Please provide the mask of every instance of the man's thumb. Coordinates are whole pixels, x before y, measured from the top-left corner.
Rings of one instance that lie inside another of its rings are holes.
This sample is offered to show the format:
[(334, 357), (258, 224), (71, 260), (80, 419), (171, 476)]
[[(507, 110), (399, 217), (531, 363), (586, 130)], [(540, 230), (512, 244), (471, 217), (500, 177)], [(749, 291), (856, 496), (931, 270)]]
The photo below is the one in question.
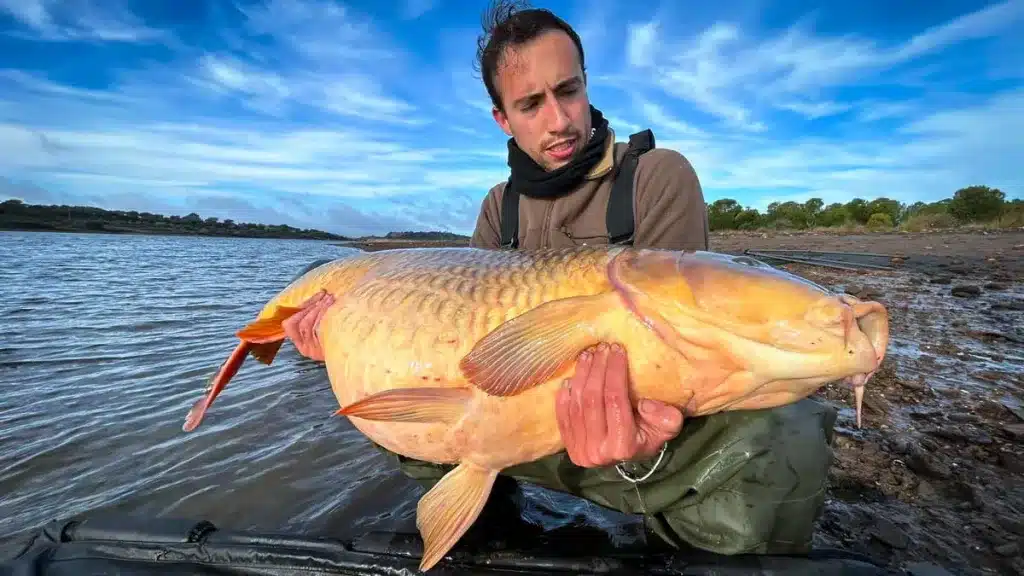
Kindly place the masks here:
[(679, 409), (655, 400), (641, 399), (638, 406), (641, 419), (643, 420), (644, 427), (654, 432), (663, 434), (673, 437), (680, 431), (683, 423), (683, 414)]

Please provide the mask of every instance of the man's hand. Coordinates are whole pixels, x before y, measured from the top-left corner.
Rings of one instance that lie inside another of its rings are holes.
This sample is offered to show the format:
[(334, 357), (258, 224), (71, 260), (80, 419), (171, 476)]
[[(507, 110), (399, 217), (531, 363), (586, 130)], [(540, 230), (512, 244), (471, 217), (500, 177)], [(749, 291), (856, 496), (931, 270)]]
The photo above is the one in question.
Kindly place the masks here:
[(556, 401), (556, 415), (569, 458), (576, 464), (583, 467), (600, 467), (624, 461), (653, 457), (664, 443), (678, 435), (683, 423), (683, 413), (676, 408), (654, 400), (641, 399), (636, 413), (632, 408), (628, 388), (628, 375), (626, 355), (620, 346), (601, 344), (595, 349), (584, 351), (580, 356), (574, 376), (559, 390)]
[(303, 310), (293, 315), (282, 323), (286, 336), (291, 339), (299, 353), (311, 359), (318, 361), (324, 361), (324, 354), (319, 341), (318, 332), (319, 323), (325, 311), (334, 301), (333, 296), (325, 291), (321, 291), (302, 304)]

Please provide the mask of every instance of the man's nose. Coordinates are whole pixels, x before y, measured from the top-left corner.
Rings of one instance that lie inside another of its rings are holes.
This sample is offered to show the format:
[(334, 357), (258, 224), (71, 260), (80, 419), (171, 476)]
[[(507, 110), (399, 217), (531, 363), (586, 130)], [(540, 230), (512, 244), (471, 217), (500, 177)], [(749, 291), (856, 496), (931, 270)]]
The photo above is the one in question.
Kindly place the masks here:
[(570, 124), (570, 117), (560, 101), (556, 98), (551, 98), (551, 103), (548, 109), (549, 128), (551, 132), (563, 132)]

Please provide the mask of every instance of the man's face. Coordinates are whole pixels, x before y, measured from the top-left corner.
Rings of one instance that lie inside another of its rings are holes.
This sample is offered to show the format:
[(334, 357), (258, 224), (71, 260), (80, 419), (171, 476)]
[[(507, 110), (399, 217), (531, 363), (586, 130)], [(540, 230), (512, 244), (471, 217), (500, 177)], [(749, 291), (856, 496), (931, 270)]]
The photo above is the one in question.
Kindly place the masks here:
[(493, 110), (494, 119), (506, 134), (514, 138), (518, 146), (538, 164), (549, 171), (567, 164), (586, 145), (591, 129), (591, 119), (584, 75), (580, 66), (576, 47), (568, 35), (559, 30), (546, 32), (526, 44), (508, 49), (497, 71), (496, 87), (506, 111)]

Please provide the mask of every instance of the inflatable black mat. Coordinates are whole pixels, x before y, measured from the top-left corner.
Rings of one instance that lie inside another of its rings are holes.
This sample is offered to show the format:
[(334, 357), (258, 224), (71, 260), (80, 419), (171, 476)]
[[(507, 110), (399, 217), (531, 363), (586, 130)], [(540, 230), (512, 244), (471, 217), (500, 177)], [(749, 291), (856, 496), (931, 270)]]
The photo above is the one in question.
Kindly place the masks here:
[[(207, 521), (132, 518), (74, 519), (50, 523), (34, 533), (4, 544), (0, 576), (164, 575), (168, 576), (245, 575), (392, 575), (417, 573), (422, 542), (416, 534), (371, 532), (349, 541), (219, 529)], [(436, 575), (635, 574), (675, 576), (680, 575), (713, 575), (719, 576), (776, 574), (799, 575), (864, 575), (891, 574), (860, 556), (826, 549), (803, 557), (728, 556), (697, 554), (656, 555), (632, 553), (588, 556), (561, 554), (556, 550), (529, 553), (506, 551), (475, 552), (458, 547), (444, 560), (427, 573)]]

